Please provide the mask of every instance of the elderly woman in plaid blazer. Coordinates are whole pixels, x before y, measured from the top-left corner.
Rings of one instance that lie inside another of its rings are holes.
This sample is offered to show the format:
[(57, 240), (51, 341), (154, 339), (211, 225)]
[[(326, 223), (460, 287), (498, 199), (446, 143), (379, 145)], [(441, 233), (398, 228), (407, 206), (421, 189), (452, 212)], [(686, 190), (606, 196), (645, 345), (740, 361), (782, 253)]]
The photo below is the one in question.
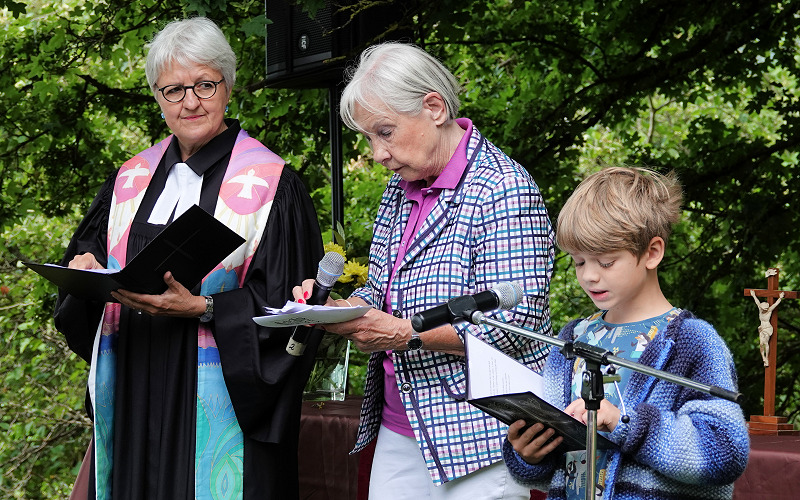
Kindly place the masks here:
[[(551, 334), (548, 293), (553, 261), (553, 232), (539, 189), (527, 171), (486, 139), (468, 118), (458, 118), (460, 86), (452, 74), (430, 55), (411, 44), (387, 43), (369, 47), (351, 72), (342, 96), (340, 113), (347, 126), (364, 134), (372, 146), (374, 159), (394, 173), (385, 190), (374, 225), (367, 284), (346, 300), (328, 301), (328, 305), (368, 305), (375, 308), (359, 319), (324, 327), (349, 339), (362, 351), (371, 352), (356, 452), (377, 438), (370, 483), (370, 499), (470, 498), (529, 498), (529, 491), (511, 481), (501, 459), (506, 426), (467, 403), (464, 338), (472, 334), (537, 371), (543, 366), (547, 346), (490, 327), (465, 323), (449, 324), (418, 334), (412, 329), (410, 317), (457, 296), (484, 291), (503, 281), (517, 282), (526, 290), (524, 300), (511, 310), (492, 313), (496, 318), (540, 333)], [(297, 300), (307, 297), (314, 280), (308, 280), (293, 290)]]

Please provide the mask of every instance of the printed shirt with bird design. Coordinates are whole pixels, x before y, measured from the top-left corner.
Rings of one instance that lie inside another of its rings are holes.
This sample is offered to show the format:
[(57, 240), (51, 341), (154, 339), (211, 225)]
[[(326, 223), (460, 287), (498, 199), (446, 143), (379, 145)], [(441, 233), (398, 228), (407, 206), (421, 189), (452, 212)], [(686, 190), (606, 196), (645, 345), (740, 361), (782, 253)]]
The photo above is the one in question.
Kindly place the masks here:
[[(576, 326), (574, 334), (575, 340), (599, 347), (621, 358), (637, 362), (648, 343), (676, 317), (683, 311), (678, 308), (673, 308), (665, 314), (637, 322), (618, 324), (607, 323), (604, 319), (605, 311), (599, 311)], [(585, 450), (566, 453), (567, 484), (566, 482), (567, 499), (584, 499), (586, 486), (585, 480), (587, 467)], [(625, 413), (621, 398), (633, 370), (614, 366), (618, 380), (618, 389), (613, 382), (604, 384), (604, 398)], [(572, 400), (580, 398), (583, 380), (582, 375), (585, 369), (585, 360), (578, 356), (573, 364), (572, 387)], [(606, 450), (597, 450), (597, 460), (596, 464), (597, 478), (596, 496), (601, 497), (606, 473), (607, 455)], [(613, 365), (606, 365), (601, 367), (604, 377)]]

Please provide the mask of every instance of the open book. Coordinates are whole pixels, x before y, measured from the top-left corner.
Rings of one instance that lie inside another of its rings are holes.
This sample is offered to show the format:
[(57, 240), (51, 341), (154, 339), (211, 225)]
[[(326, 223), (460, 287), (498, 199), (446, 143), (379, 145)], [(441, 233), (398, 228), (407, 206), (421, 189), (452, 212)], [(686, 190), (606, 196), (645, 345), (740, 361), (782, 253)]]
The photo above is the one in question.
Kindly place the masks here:
[(120, 288), (138, 293), (157, 294), (163, 293), (167, 287), (163, 279), (165, 272), (170, 271), (178, 282), (190, 290), (221, 261), (245, 241), (241, 236), (195, 204), (166, 227), (122, 269), (105, 269), (95, 270), (73, 269), (52, 264), (22, 263), (70, 294), (83, 299), (104, 302), (116, 302), (109, 293)]
[[(518, 420), (525, 420), (527, 426), (539, 422), (553, 429), (564, 438), (556, 452), (562, 452), (586, 449), (587, 426), (544, 400), (539, 395), (543, 394), (544, 381), (543, 377), (495, 348), (468, 334), (465, 339), (465, 343), (467, 362), (468, 402), (492, 416), (509, 425)], [(598, 449), (606, 449), (616, 446), (609, 440), (598, 433), (596, 441)]]

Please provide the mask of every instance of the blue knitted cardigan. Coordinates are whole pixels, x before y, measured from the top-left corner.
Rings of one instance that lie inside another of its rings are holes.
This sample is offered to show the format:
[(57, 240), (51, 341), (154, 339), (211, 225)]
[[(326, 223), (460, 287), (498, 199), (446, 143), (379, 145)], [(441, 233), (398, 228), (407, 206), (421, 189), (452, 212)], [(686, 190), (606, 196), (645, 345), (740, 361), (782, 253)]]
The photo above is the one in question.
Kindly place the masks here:
[[(619, 445), (619, 450), (610, 451), (607, 473), (602, 491), (605, 500), (649, 499), (731, 499), (733, 494), (733, 482), (744, 472), (749, 454), (749, 439), (742, 410), (737, 404), (634, 371), (623, 395), (630, 420), (627, 424), (620, 422), (608, 438)], [(640, 359), (640, 363), (706, 384), (714, 385), (733, 391), (737, 391), (737, 376), (730, 351), (711, 325), (684, 311), (648, 344)], [(565, 459), (563, 455), (551, 455), (537, 465), (526, 464), (506, 439), (504, 446), (504, 459), (513, 477), (525, 486), (548, 492), (548, 499), (565, 499)], [(558, 348), (554, 348), (548, 358), (545, 370), (545, 399), (563, 409), (571, 400), (572, 361), (566, 360)], [(561, 340), (572, 341), (574, 328), (581, 320), (574, 320), (559, 333)]]

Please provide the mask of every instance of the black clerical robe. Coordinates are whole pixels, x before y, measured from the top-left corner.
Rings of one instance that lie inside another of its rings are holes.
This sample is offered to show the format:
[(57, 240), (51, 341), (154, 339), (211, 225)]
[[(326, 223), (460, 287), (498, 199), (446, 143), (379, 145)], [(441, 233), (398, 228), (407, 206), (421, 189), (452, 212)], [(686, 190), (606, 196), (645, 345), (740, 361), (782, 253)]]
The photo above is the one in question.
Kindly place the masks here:
[[(218, 348), (225, 382), (244, 438), (244, 465), (243, 498), (256, 500), (297, 498), (297, 446), (302, 391), (311, 368), (316, 345), (310, 345), (301, 359), (286, 354), (285, 348), (292, 330), (259, 327), (251, 317), (263, 315), (263, 306), (280, 307), (292, 297), (291, 288), (315, 274), (322, 252), (321, 237), (313, 205), (298, 176), (287, 167), (283, 168), (268, 220), (241, 288), (214, 294), (214, 319), (210, 324)], [(118, 339), (112, 491), (114, 499), (173, 500), (194, 498), (195, 435), (198, 319), (151, 317), (122, 307)], [(104, 304), (83, 301), (60, 292), (55, 314), (55, 323), (75, 352), (91, 363), (93, 341)], [(204, 176), (199, 206), (213, 215), (224, 173), (240, 126), (229, 120), (229, 128), (186, 161), (195, 172)], [(62, 262), (65, 266), (75, 255), (91, 251), (104, 266), (107, 258), (106, 239), (115, 174), (103, 185), (71, 241)], [(167, 167), (180, 159), (176, 140), (172, 141), (156, 170), (131, 226), (127, 250), (131, 259), (164, 227), (148, 223), (148, 217), (166, 182)], [(88, 498), (95, 498), (93, 472)]]

